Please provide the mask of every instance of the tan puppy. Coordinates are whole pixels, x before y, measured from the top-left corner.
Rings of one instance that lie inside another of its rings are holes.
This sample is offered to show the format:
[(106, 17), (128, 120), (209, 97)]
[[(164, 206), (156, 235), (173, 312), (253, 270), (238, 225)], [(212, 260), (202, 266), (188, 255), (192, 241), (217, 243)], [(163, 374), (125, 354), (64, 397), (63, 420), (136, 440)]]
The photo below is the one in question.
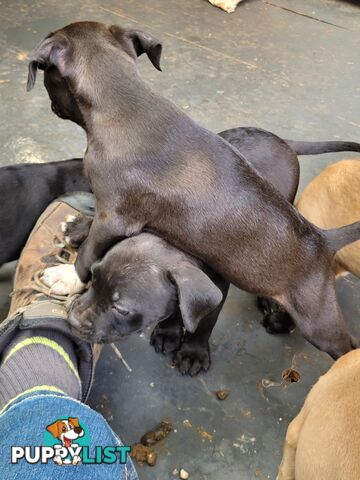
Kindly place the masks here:
[(234, 12), (237, 6), (242, 0), (208, 0), (211, 4), (227, 12), (227, 13), (231, 13)]
[(308, 395), (300, 413), (289, 425), (285, 441), (283, 456), (277, 480), (360, 480), (360, 349), (348, 353), (336, 361), (327, 373), (319, 379)]
[[(305, 189), (297, 203), (297, 207), (304, 217), (317, 226), (323, 229), (328, 229), (343, 226), (356, 221), (360, 218), (360, 163), (359, 159), (354, 159), (350, 160), (343, 160), (329, 166), (314, 179)], [(345, 274), (350, 272), (360, 278), (360, 240), (338, 251), (334, 259), (334, 269), (335, 275)]]
[[(340, 358), (327, 373), (315, 385), (309, 394), (300, 413), (289, 425), (285, 441), (283, 458), (279, 470), (278, 480), (358, 480), (360, 476), (360, 384), (359, 380), (360, 368), (360, 350), (357, 349)], [(358, 159), (341, 161), (328, 167), (306, 187), (297, 204), (298, 209), (308, 220), (324, 229), (343, 226), (360, 218), (360, 163)], [(336, 255), (334, 261), (334, 269), (337, 276), (350, 272), (360, 278), (360, 241), (340, 250)]]

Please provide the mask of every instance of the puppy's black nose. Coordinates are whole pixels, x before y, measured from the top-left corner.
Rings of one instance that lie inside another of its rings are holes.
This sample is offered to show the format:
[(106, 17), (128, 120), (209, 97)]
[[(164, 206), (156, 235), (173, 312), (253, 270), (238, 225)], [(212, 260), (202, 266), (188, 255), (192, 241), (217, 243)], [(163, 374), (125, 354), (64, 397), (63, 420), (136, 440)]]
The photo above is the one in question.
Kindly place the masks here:
[(75, 433), (79, 434), (83, 432), (81, 431), (84, 430), (80, 427), (75, 427), (74, 429)]

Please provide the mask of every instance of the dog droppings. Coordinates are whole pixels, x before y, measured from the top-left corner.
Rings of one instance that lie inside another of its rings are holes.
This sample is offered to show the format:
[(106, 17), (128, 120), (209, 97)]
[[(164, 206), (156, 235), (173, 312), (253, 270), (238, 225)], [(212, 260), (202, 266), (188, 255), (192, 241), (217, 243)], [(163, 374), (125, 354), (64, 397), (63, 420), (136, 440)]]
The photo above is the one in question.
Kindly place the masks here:
[(185, 480), (189, 479), (190, 475), (185, 469), (181, 469), (179, 475), (180, 479)]
[(149, 454), (147, 456), (147, 462), (149, 466), (154, 466), (156, 464), (157, 458), (157, 454), (154, 452), (149, 452)]
[(156, 463), (158, 454), (149, 447), (145, 446), (141, 444), (135, 444), (132, 448), (130, 455), (137, 463), (141, 464), (146, 463), (150, 466), (154, 466)]
[(184, 427), (187, 428), (192, 428), (192, 423), (187, 419), (186, 418), (183, 422)]
[(242, 409), (240, 412), (243, 417), (251, 418), (252, 417), (252, 413), (251, 410), (247, 409)]
[(150, 431), (144, 434), (141, 438), (139, 443), (133, 445), (130, 455), (137, 463), (141, 464), (146, 463), (150, 466), (154, 466), (157, 462), (158, 454), (150, 447), (157, 443), (165, 438), (173, 429), (171, 422), (163, 420), (157, 427)]
[(141, 437), (140, 442), (142, 445), (147, 446), (151, 446), (164, 439), (173, 429), (171, 422), (167, 421), (164, 420), (156, 427), (152, 430), (146, 433)]
[(222, 401), (227, 399), (230, 394), (230, 391), (226, 389), (222, 389), (215, 392), (218, 399)]
[(301, 374), (297, 371), (291, 368), (288, 368), (282, 372), (282, 378), (288, 383), (295, 383), (301, 380)]
[(285, 388), (291, 384), (299, 382), (301, 378), (300, 372), (290, 367), (282, 372), (282, 382), (277, 382), (267, 379), (262, 379), (258, 386), (259, 391), (262, 397), (265, 398), (264, 389), (271, 387), (278, 387)]
[(211, 444), (214, 438), (214, 435), (213, 435), (206, 431), (201, 427), (198, 427), (197, 430), (199, 434), (202, 441), (202, 442), (209, 441)]

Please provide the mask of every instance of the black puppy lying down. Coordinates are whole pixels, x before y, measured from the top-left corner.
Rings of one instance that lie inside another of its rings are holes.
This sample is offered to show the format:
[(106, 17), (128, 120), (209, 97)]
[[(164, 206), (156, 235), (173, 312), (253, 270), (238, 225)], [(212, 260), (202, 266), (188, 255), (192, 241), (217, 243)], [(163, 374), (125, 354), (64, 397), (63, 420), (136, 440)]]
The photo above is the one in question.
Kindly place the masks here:
[[(97, 343), (112, 342), (148, 327), (157, 325), (152, 334), (151, 341), (157, 352), (174, 353), (174, 361), (183, 374), (196, 375), (202, 369), (207, 370), (210, 365), (209, 338), (227, 295), (229, 284), (202, 262), (185, 253), (154, 234), (142, 233), (120, 242), (106, 253), (102, 260), (94, 265), (92, 270), (93, 276), (90, 288), (74, 302), (69, 318), (77, 334), (83, 338)], [(83, 218), (67, 222), (67, 234), (70, 244), (75, 236), (77, 245), (86, 238), (92, 219)], [(46, 270), (43, 278), (46, 284), (46, 276), (49, 270)], [(195, 323), (200, 325), (194, 330)]]
[(71, 160), (40, 164), (21, 164), (8, 166), (0, 168), (0, 265), (17, 259), (27, 240), (29, 235), (39, 216), (52, 201), (66, 192), (79, 191), (90, 191), (89, 184), (83, 174), (83, 167), (81, 158)]

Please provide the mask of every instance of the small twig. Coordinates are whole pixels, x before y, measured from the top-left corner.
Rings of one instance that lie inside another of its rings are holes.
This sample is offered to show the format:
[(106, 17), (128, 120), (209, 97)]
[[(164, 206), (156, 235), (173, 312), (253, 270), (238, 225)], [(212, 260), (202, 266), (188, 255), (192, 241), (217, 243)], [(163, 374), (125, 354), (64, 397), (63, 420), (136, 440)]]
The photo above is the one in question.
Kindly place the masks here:
[(110, 345), (117, 357), (119, 358), (130, 373), (132, 372), (132, 370), (128, 363), (126, 362), (121, 353), (114, 343), (111, 343)]
[(277, 382), (267, 379), (263, 378), (260, 382), (258, 386), (261, 395), (265, 399), (264, 390), (270, 387), (287, 387), (289, 384), (298, 382), (301, 378), (301, 375), (299, 371), (295, 370), (296, 360), (296, 353), (293, 355), (291, 367), (287, 369), (282, 372), (282, 382)]

